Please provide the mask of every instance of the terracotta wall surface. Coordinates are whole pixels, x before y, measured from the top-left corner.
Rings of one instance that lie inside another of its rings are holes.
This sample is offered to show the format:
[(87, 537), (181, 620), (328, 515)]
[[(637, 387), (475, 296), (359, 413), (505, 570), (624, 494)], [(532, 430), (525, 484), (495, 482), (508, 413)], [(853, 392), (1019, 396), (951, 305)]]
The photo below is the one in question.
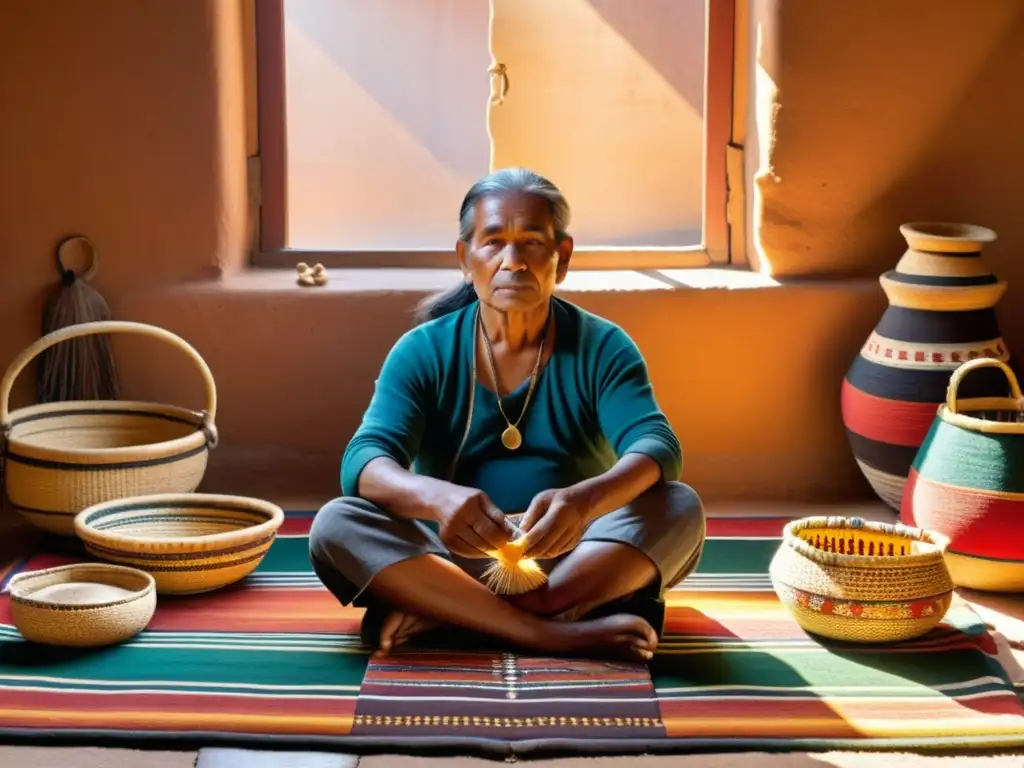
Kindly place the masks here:
[[(752, 237), (775, 274), (825, 278), (745, 290), (588, 291), (567, 296), (623, 324), (647, 355), (660, 399), (684, 441), (686, 478), (709, 497), (850, 498), (870, 496), (845, 445), (838, 409), (838, 387), (845, 368), (885, 305), (874, 275), (896, 262), (903, 248), (896, 226), (911, 219), (961, 219), (991, 226), (1001, 235), (988, 254), (994, 269), (1012, 282), (1000, 309), (1004, 332), (1017, 354), (1024, 353), (1022, 233), (1015, 195), (1024, 166), (1024, 146), (1016, 136), (1024, 120), (1024, 102), (1017, 97), (1024, 68), (1024, 9), (1016, 0), (883, 2), (753, 0), (751, 42), (764, 69), (750, 96), (763, 99), (770, 78), (776, 98), (749, 110), (764, 166), (755, 159)], [(334, 287), (321, 292), (298, 290), (290, 274), (258, 281), (236, 276), (249, 234), (245, 218), (245, 117), (240, 6), (220, 0), (89, 0), (5, 0), (0, 12), (0, 323), (0, 364), (9, 360), (37, 335), (43, 295), (56, 284), (50, 249), (65, 233), (82, 232), (96, 240), (103, 257), (98, 283), (118, 317), (156, 323), (183, 335), (201, 351), (217, 375), (221, 403), (219, 467), (246, 466), (259, 475), (271, 458), (283, 458), (295, 480), (335, 489), (338, 457), (361, 414), (382, 356), (407, 323), (406, 311), (423, 292), (407, 280), (369, 292), (336, 276)], [(146, 343), (120, 340), (116, 348), (127, 395), (199, 405), (194, 375), (180, 357)], [(15, 405), (31, 396), (27, 378), (15, 392)], [(226, 471), (211, 476), (212, 485), (230, 486)]]
[[(714, 498), (846, 498), (864, 492), (855, 466), (849, 458), (838, 415), (838, 384), (852, 355), (884, 305), (873, 283), (860, 281), (839, 290), (827, 283), (774, 289), (722, 290), (586, 291), (567, 293), (566, 297), (623, 325), (646, 353), (659, 398), (684, 443), (685, 478)], [(412, 290), (348, 291), (340, 284), (321, 291), (285, 286), (236, 290), (214, 285), (194, 290), (155, 290), (121, 296), (116, 307), (121, 316), (168, 327), (197, 345), (218, 379), (222, 444), (213, 459), (229, 463), (232, 476), (250, 467), (243, 484), (259, 481), (270, 463), (281, 461), (288, 475), (327, 492), (335, 492), (341, 450), (354, 429), (371, 394), (374, 378), (392, 341), (409, 326), (409, 309), (422, 294)], [(195, 407), (203, 403), (198, 377), (179, 353), (132, 339), (116, 346), (124, 377), (134, 393)]]
[(245, 125), (241, 4), (216, 0), (132, 0), (108, 0), (37, 2), (33, 0), (7, 0), (0, 5), (0, 259), (0, 360), (4, 364), (38, 333), (43, 297), (60, 283), (52, 255), (55, 243), (68, 234), (85, 234), (97, 245), (101, 259), (96, 285), (112, 303), (143, 288), (217, 278), (242, 265), (248, 236), (245, 165)]
[(778, 88), (774, 123), (758, 126), (772, 142), (768, 168), (761, 169), (755, 183), (764, 203), (760, 242), (774, 275), (836, 272), (872, 275), (889, 267), (903, 244), (896, 227), (899, 223), (920, 218), (966, 220), (996, 228), (1002, 237), (992, 249), (993, 265), (1011, 279), (1024, 277), (1016, 255), (1024, 248), (1024, 230), (1019, 225), (1019, 190), (1024, 151), (1019, 132), (1024, 119), (1024, 100), (1010, 96), (1019, 93), (1024, 72), (1024, 4), (1014, 0), (965, 3), (954, 0), (867, 0), (863, 2), (780, 0), (755, 0), (761, 14), (774, 16), (762, 25), (753, 13), (754, 36), (761, 25), (765, 41), (758, 56), (768, 79)]

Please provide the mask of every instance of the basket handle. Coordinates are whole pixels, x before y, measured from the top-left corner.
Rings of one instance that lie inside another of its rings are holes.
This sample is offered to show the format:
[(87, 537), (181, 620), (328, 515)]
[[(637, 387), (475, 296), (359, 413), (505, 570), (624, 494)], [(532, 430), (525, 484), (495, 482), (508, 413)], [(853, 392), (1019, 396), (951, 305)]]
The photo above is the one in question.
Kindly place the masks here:
[(967, 362), (958, 367), (952, 374), (947, 388), (946, 407), (949, 414), (957, 414), (958, 389), (964, 378), (971, 372), (982, 368), (995, 367), (1000, 368), (1007, 379), (1012, 398), (1018, 402), (1024, 403), (1024, 398), (1017, 379), (1011, 368), (1000, 360), (982, 357)]
[(34, 358), (56, 344), (80, 337), (108, 333), (128, 333), (139, 334), (164, 341), (184, 352), (190, 357), (202, 375), (206, 391), (206, 409), (202, 413), (204, 430), (216, 435), (213, 423), (216, 415), (217, 397), (215, 381), (206, 362), (193, 347), (176, 335), (160, 327), (129, 321), (92, 321), (73, 325), (58, 329), (41, 337), (19, 354), (9, 366), (0, 383), (0, 428), (5, 434), (10, 428), (9, 400), (13, 385), (19, 374)]

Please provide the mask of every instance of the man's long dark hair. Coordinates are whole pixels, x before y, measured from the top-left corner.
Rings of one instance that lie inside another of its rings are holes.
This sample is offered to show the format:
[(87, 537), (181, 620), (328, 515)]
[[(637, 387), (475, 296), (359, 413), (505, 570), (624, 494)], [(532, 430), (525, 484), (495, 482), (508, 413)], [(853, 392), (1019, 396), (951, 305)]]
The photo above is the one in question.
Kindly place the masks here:
[[(477, 203), (482, 199), (491, 196), (517, 192), (539, 196), (550, 204), (556, 236), (560, 241), (568, 231), (570, 208), (561, 191), (550, 181), (537, 173), (524, 168), (507, 168), (495, 171), (476, 181), (464, 197), (460, 210), (459, 221), (459, 239), (466, 244), (471, 243), (475, 227), (475, 211)], [(417, 305), (414, 315), (414, 321), (417, 325), (440, 317), (468, 306), (478, 299), (472, 283), (462, 280), (457, 285), (428, 297)]]

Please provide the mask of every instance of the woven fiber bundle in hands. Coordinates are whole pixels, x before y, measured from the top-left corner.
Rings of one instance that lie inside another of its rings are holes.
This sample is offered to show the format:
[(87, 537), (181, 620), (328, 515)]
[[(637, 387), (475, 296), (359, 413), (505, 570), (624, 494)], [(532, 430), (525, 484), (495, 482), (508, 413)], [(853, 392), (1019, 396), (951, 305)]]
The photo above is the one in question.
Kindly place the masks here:
[(525, 550), (528, 543), (525, 534), (514, 521), (508, 519), (515, 534), (515, 538), (498, 550), (491, 553), (492, 561), (483, 574), (483, 582), (493, 592), (500, 595), (515, 595), (533, 591), (547, 582), (547, 575), (536, 560), (525, 556)]
[[(119, 399), (120, 394), (109, 336), (104, 334), (84, 336), (73, 339), (45, 351), (39, 358), (37, 380), (37, 399), (39, 403), (87, 400), (106, 400)], [(107, 302), (89, 283), (98, 270), (98, 256), (92, 243), (84, 236), (71, 236), (61, 241), (56, 248), (56, 262), (61, 279), (61, 289), (48, 299), (44, 313), (42, 329), (43, 335), (55, 330), (84, 322), (109, 320), (112, 316)], [(72, 243), (82, 244), (91, 260), (88, 266), (80, 275), (66, 267), (63, 256)]]

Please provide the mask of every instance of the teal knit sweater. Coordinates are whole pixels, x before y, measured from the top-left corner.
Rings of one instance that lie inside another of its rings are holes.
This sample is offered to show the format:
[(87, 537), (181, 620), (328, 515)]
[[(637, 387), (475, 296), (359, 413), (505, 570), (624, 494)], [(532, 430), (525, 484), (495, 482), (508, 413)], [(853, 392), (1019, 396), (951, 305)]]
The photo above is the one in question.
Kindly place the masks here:
[[(500, 437), (507, 424), (499, 412), (495, 394), (473, 379), (471, 370), (477, 303), (419, 326), (403, 335), (386, 357), (361, 424), (343, 455), (341, 474), (342, 494), (357, 497), (360, 472), (375, 458), (388, 457), (414, 472), (482, 490), (505, 513), (523, 512), (537, 492), (564, 487), (605, 472), (625, 453), (644, 453), (658, 463), (666, 480), (678, 480), (682, 463), (680, 444), (655, 398), (645, 362), (633, 341), (620, 327), (557, 297), (554, 301), (555, 345), (549, 361), (540, 373), (527, 413), (519, 423), (524, 443), (515, 452), (503, 447)], [(521, 410), (529, 384), (525, 381), (504, 400), (505, 411), (514, 422)], [(472, 426), (452, 477), (448, 474), (464, 435), (470, 395), (476, 389)]]

